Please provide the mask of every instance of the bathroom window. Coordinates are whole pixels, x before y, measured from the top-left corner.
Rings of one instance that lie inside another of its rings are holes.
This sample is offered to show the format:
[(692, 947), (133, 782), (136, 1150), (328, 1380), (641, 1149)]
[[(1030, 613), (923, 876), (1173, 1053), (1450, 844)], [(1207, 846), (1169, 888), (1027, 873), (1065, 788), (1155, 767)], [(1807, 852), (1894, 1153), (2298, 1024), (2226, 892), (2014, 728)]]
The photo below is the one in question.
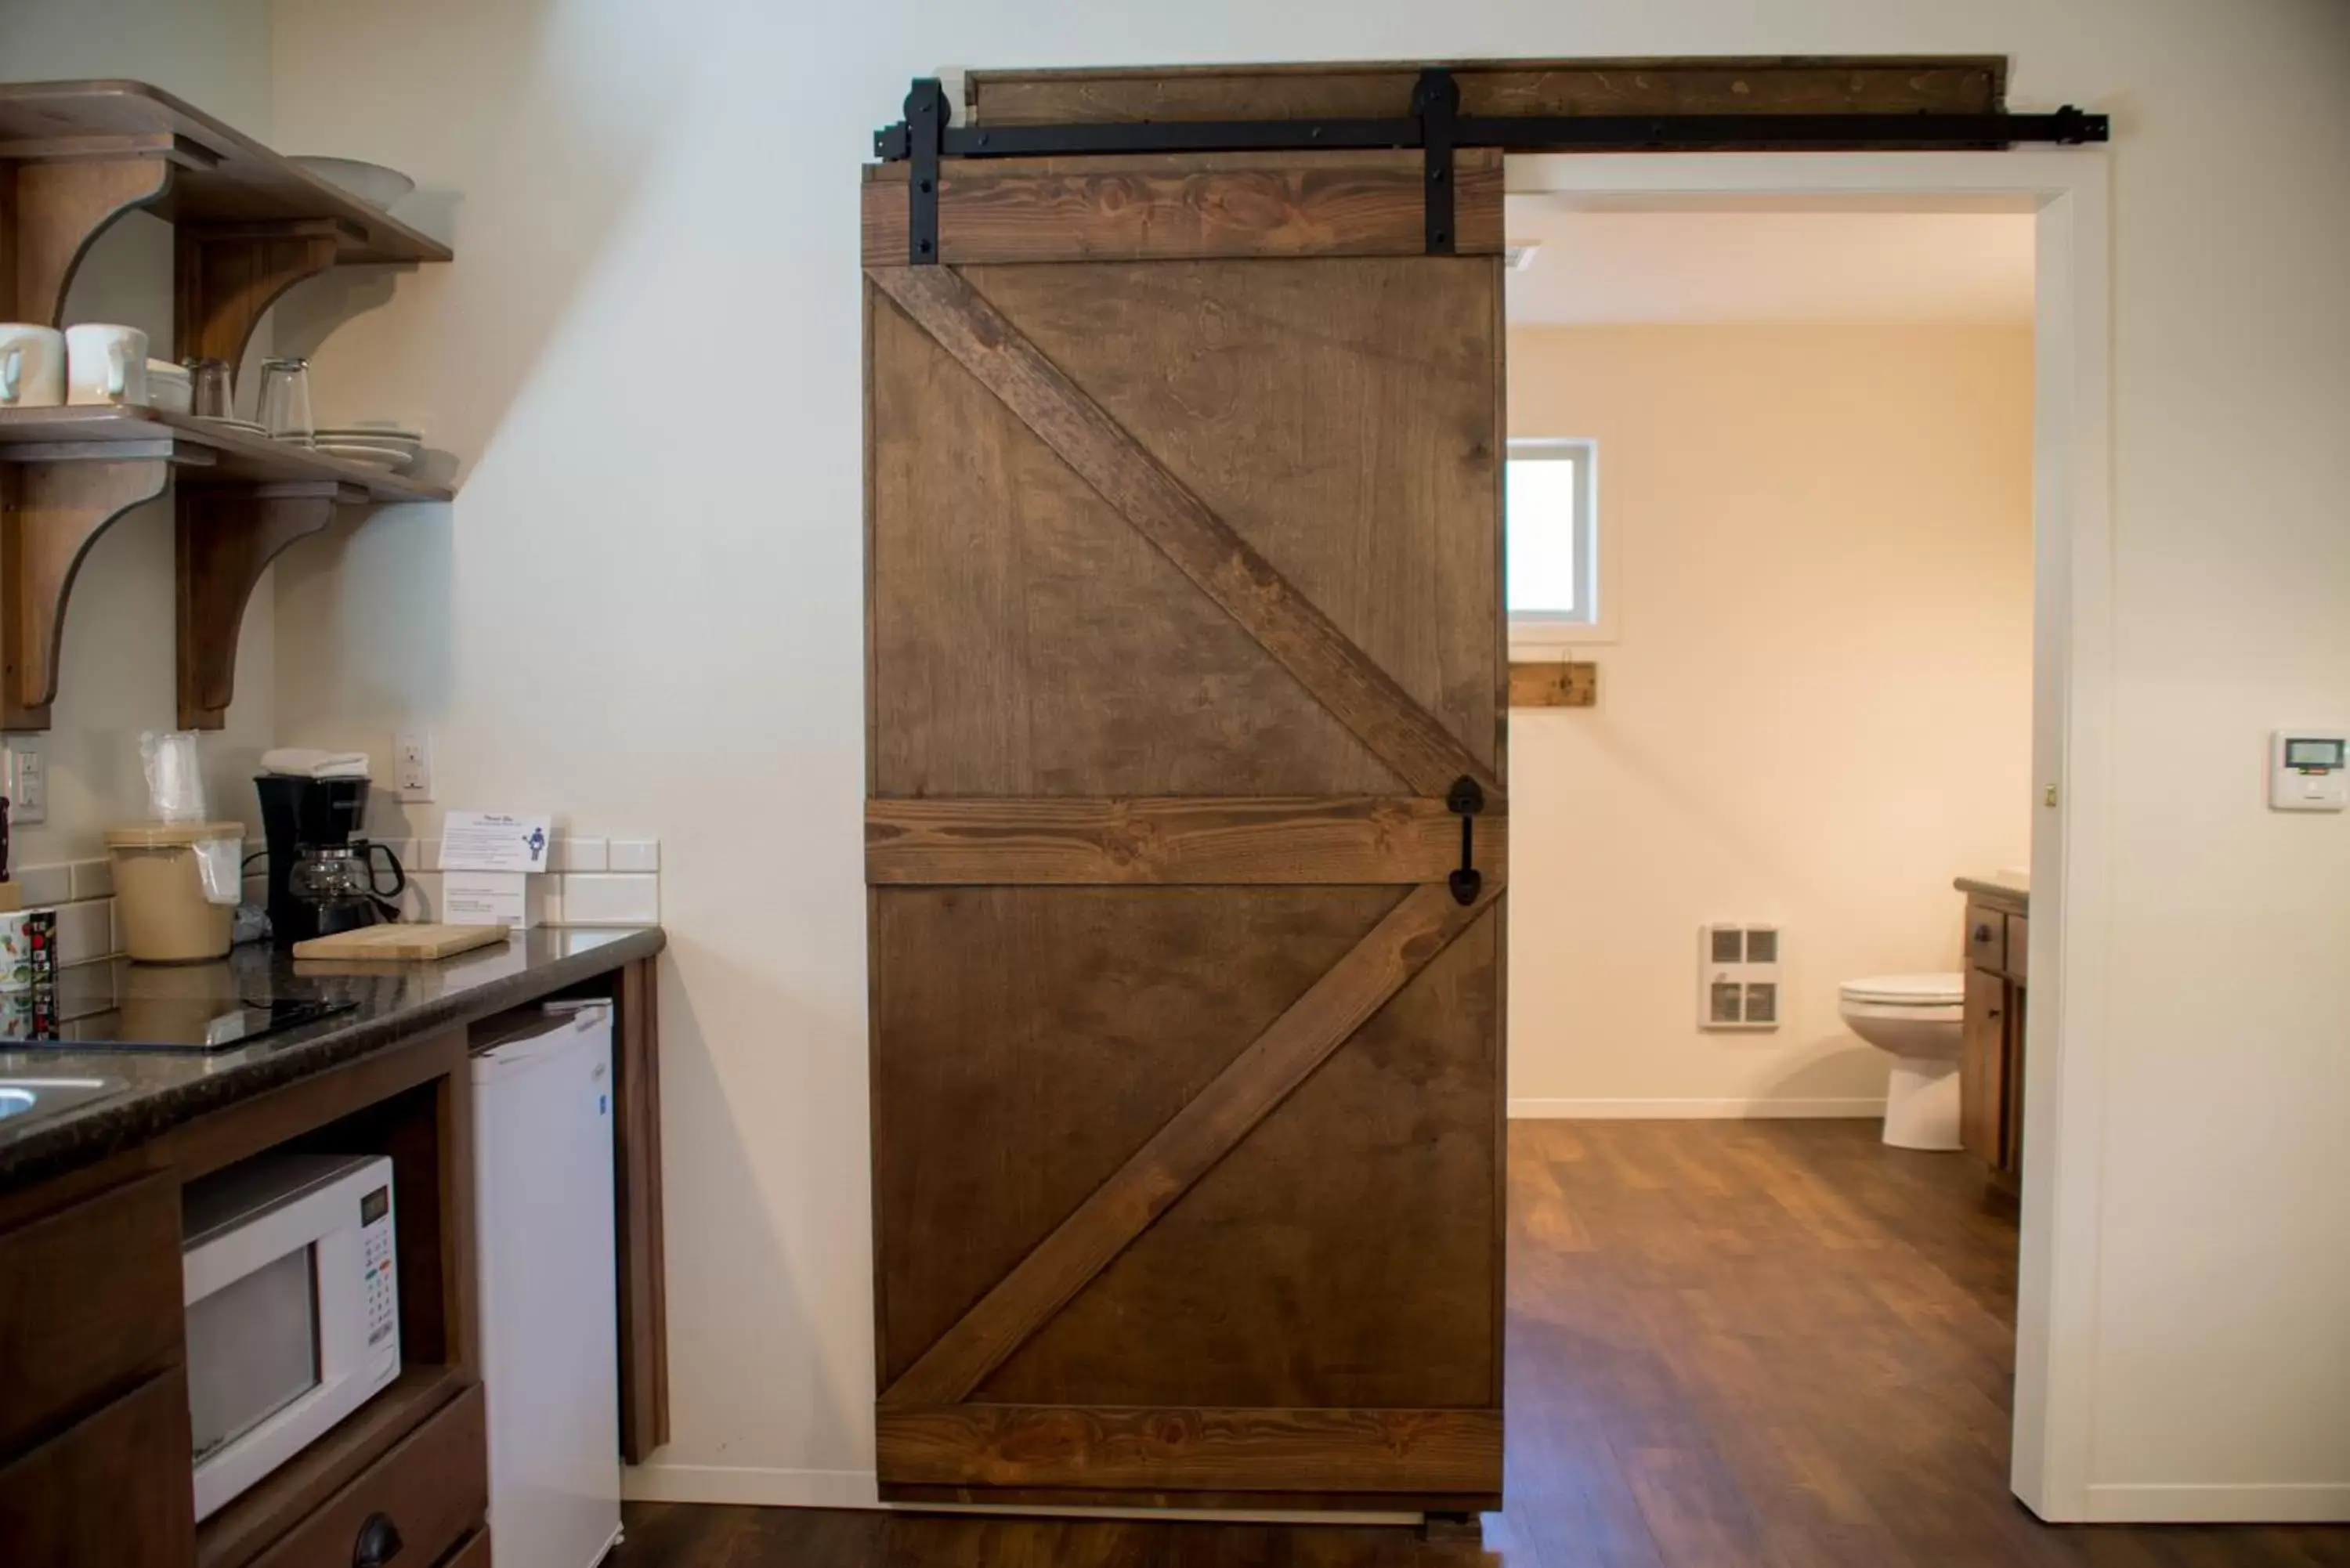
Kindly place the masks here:
[(1593, 640), (1602, 627), (1596, 516), (1596, 443), (1585, 439), (1523, 438), (1507, 442), (1504, 480), (1504, 566), (1507, 604), (1513, 645), (1537, 645)]

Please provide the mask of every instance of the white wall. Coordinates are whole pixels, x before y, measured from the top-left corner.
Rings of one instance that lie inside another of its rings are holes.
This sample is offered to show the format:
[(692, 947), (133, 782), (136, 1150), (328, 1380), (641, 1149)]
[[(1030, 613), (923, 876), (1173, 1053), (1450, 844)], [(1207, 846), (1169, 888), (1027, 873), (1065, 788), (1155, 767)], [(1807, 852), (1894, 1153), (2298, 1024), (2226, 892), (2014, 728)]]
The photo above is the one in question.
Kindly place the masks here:
[(2091, 1480), (2147, 1514), (2190, 1507), (2196, 1484), (2242, 1484), (2241, 1507), (2350, 1508), (2350, 1069), (2334, 974), (2350, 926), (2350, 821), (2271, 817), (2261, 808), (2261, 742), (2270, 724), (2350, 711), (2350, 529), (2342, 526), (2350, 406), (2350, 195), (2337, 167), (2350, 133), (2350, 10), (2333, 0), (2074, 0), (1929, 7), (1885, 0), (1679, 0), (1570, 7), (1523, 0), (1300, 0), (1138, 7), (1033, 1), (866, 8), (696, 0), (650, 10), (620, 0), (289, 0), (276, 9), (276, 127), (286, 145), (383, 158), (425, 179), (460, 259), (397, 281), (395, 301), (326, 342), (327, 407), (420, 414), (468, 466), (457, 504), (386, 516), (282, 574), (284, 739), (378, 739), (409, 715), (437, 727), (443, 801), (548, 797), (661, 838), (673, 971), (662, 996), (676, 1438), (639, 1490), (803, 1501), (870, 1495), (870, 1347), (860, 869), (860, 496), (856, 168), (914, 74), (947, 63), (1050, 65), (1186, 59), (1986, 50), (2012, 52), (2020, 106), (2076, 100), (2117, 113), (2116, 331), (2119, 803), (2109, 833), (2126, 865), (2109, 919), (2119, 1044), (2107, 1092)]
[[(1950, 877), (2026, 862), (2031, 822), (2032, 366), (2029, 328), (1814, 326), (1597, 327), (1512, 330), (1508, 357), (1512, 434), (1596, 438), (1612, 640), (1575, 650), (1599, 664), (1599, 707), (1513, 714), (1510, 1075), (1513, 1114), (1572, 1116), (1845, 1115), (1881, 1109), (1888, 1060), (1843, 1028), (1836, 986), (1855, 976), (1956, 968), (1962, 904)], [(1779, 924), (1783, 929), (1782, 1024), (1772, 1032), (1704, 1031), (1697, 1019), (1697, 928), (1713, 919)]]
[[(170, 730), (176, 725), (173, 517), (168, 495), (129, 512), (93, 544), (76, 579), (66, 619), (53, 728), (40, 741), (50, 777), (47, 823), (18, 833), (11, 857), (22, 866), (101, 855), (104, 828), (148, 815), (138, 740), (143, 730)], [(270, 132), (269, 6), (262, 0), (194, 5), (173, 0), (9, 0), (0, 6), (0, 80), (124, 78), (150, 81), (265, 140)], [(91, 249), (68, 294), (66, 321), (120, 321), (147, 330), (154, 356), (172, 358), (172, 239), (169, 226), (142, 213), (112, 225)], [(250, 777), (274, 725), (273, 595), (265, 582), (244, 618), (228, 728), (201, 742), (213, 815), (258, 826)]]

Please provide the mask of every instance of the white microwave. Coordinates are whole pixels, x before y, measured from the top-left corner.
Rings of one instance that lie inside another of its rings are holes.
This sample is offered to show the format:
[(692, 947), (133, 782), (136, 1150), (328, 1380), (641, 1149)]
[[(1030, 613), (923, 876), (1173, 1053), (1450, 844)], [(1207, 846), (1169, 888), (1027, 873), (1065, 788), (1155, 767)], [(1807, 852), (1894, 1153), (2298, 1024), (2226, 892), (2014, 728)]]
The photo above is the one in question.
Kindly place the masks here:
[(183, 1195), (183, 1266), (187, 1366), (192, 1423), (195, 1518), (203, 1520), (275, 1469), (396, 1378), (400, 1368), (391, 1163), (381, 1156), (274, 1155), (257, 1158), (190, 1185)]

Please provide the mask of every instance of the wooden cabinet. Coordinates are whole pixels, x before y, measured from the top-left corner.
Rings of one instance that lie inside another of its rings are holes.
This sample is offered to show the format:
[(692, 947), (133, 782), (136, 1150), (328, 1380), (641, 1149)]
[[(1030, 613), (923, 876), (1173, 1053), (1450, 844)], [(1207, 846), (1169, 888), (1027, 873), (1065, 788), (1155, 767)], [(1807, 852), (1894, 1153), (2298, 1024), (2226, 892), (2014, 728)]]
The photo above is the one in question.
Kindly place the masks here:
[(433, 1563), (486, 1519), (487, 1482), (484, 1389), (476, 1383), (340, 1490), (257, 1561), (256, 1568), (364, 1568), (394, 1563)]
[(0, 1562), (78, 1568), (184, 1568), (193, 1556), (193, 1501), (189, 1483), (190, 1414), (184, 1371), (176, 1365), (0, 1468)]
[(0, 1231), (0, 1366), (9, 1370), (5, 1397), (0, 1398), (0, 1455), (5, 1455), (78, 1417), (145, 1377), (179, 1363), (182, 1349), (179, 1190), (170, 1177), (153, 1173)]
[(183, 1366), (179, 1189), (168, 1175), (133, 1170), (109, 1185), (15, 1195), (0, 1226), (0, 1561), (132, 1568), (182, 1568), (191, 1556), (194, 1525), (189, 1483), (190, 1414)]
[(1960, 1068), (1961, 1141), (1966, 1149), (1992, 1168), (2000, 1164), (2003, 1119), (2004, 1030), (2006, 981), (1997, 972), (1971, 968), (1965, 971), (1965, 994)]
[(2023, 1135), (2024, 1048), (2028, 966), (2028, 919), (2019, 894), (1974, 889), (1967, 911), (1964, 940), (1965, 992), (1960, 1073), (1962, 1144), (1986, 1164), (1993, 1191), (2011, 1199), (2020, 1192)]
[[(254, 1562), (289, 1568), (362, 1563), (361, 1530), (383, 1513), (407, 1545), (398, 1562), (433, 1564), (486, 1522), (486, 1464), (472, 1319), (470, 1059), (462, 1028), (414, 1039), (183, 1124), (115, 1162), (119, 1169), (68, 1173), (49, 1184), (0, 1195), (0, 1562), (99, 1568), (240, 1568)], [(396, 1171), (402, 1374), (390, 1387), (200, 1524), (194, 1520), (181, 1244), (184, 1183), (276, 1147), (389, 1154)]]
[[(180, 1120), (121, 1153), (0, 1188), (0, 1568), (491, 1568), (484, 1392), (475, 1316), (472, 1077), (467, 1028), (441, 1013), (434, 1024), (360, 1055)], [(401, 1369), (393, 1383), (200, 1523), (195, 1521), (181, 1244), (184, 1185), (270, 1150), (386, 1155), (393, 1163)], [(534, 992), (504, 989), (504, 1005), (601, 997), (616, 1002), (614, 1096), (623, 1456), (635, 1460), (666, 1439), (668, 1407), (660, 1210), (654, 956), (642, 947), (598, 970), (570, 963)]]

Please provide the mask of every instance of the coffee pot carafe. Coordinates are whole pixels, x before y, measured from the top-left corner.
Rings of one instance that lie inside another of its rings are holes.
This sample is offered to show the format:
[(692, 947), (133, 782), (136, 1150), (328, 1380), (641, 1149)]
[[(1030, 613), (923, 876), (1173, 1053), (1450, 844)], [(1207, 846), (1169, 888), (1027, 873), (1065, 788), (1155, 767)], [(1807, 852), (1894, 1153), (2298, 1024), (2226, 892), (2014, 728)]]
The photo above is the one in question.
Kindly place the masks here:
[[(389, 846), (359, 840), (343, 846), (304, 845), (288, 874), (288, 897), (310, 911), (303, 926), (322, 936), (400, 919), (396, 898), (406, 887), (404, 869)], [(392, 882), (382, 887), (375, 862), (378, 856), (384, 861)]]

